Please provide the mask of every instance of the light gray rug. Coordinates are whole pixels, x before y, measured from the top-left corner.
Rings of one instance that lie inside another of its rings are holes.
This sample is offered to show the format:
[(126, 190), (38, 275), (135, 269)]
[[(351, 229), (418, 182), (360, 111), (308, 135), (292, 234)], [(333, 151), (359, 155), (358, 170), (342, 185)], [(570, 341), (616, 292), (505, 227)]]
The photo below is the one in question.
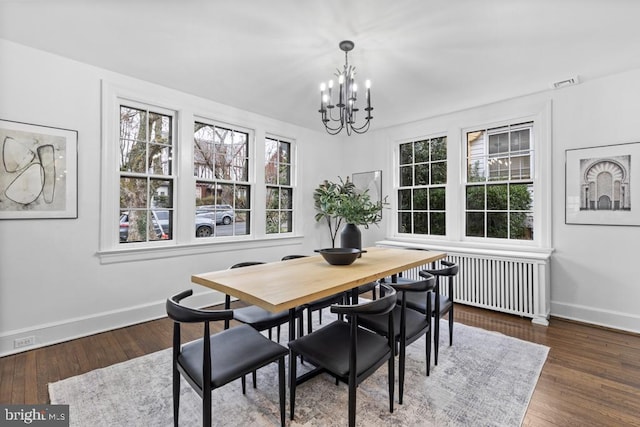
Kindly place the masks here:
[[(447, 324), (442, 320), (439, 366), (432, 366), (430, 377), (425, 376), (424, 338), (412, 344), (408, 349), (404, 404), (397, 405), (397, 383), (394, 414), (388, 411), (387, 372), (386, 365), (362, 383), (357, 392), (357, 424), (364, 426), (518, 426), (522, 423), (527, 407), (548, 352), (547, 347), (456, 323), (454, 327), (454, 345), (449, 348)], [(50, 401), (54, 404), (70, 404), (71, 426), (172, 426), (171, 353), (168, 349), (54, 383), (49, 384)], [(253, 389), (249, 377), (247, 395), (242, 395), (239, 380), (213, 391), (212, 395), (214, 426), (264, 426), (279, 425), (277, 382), (277, 365), (273, 364), (258, 371), (258, 389)], [(323, 374), (297, 387), (295, 421), (286, 420), (290, 426), (347, 426), (347, 385), (335, 386), (333, 378)], [(180, 426), (202, 426), (201, 399), (182, 379), (180, 415)], [(327, 313), (323, 318), (325, 324), (336, 317)], [(281, 336), (287, 337), (286, 327)], [(307, 368), (300, 366), (299, 374)], [(289, 404), (287, 392), (287, 412)]]

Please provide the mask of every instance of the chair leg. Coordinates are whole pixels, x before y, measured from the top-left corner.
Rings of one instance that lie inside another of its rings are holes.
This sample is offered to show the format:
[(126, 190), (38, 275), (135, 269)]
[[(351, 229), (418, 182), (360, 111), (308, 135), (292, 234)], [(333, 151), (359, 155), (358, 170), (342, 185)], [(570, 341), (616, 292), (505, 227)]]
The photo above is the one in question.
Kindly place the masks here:
[(405, 377), (405, 345), (401, 342), (399, 353), (399, 374), (398, 372), (399, 380), (399, 404), (403, 404), (404, 379)]
[(440, 319), (438, 315), (436, 314), (433, 319), (435, 324), (434, 327), (434, 337), (433, 341), (434, 345), (434, 362), (436, 366), (438, 365), (438, 361), (439, 341), (439, 331)]
[(278, 363), (279, 367), (279, 396), (280, 410), (281, 426), (284, 427), (286, 419), (286, 412), (285, 403), (286, 399), (285, 368), (285, 363), (284, 356), (279, 359)]
[(297, 354), (290, 349), (289, 356), (289, 379), (290, 401), (290, 419), (293, 420), (294, 418), (295, 400), (296, 382), (296, 378), (297, 374), (296, 372)]
[(392, 355), (389, 360), (388, 365), (388, 372), (389, 392), (389, 396), (390, 412), (393, 413), (394, 407), (394, 395), (395, 375), (394, 371), (395, 367), (395, 357), (396, 356)]
[(451, 308), (449, 312), (449, 345), (452, 346), (453, 338), (454, 315), (453, 312), (454, 309), (452, 305)]
[(255, 369), (252, 373), (253, 389), (257, 388), (257, 372)]
[(178, 370), (176, 365), (174, 363), (173, 370), (173, 407), (174, 427), (178, 427), (179, 414), (180, 392), (180, 374)]
[(313, 330), (312, 327), (312, 312), (310, 308), (307, 308), (307, 321), (308, 323), (307, 328), (308, 334), (311, 334)]
[(430, 366), (431, 346), (431, 327), (428, 328), (426, 339), (426, 375), (429, 376), (430, 374)]
[(211, 415), (212, 417), (211, 408), (212, 401), (211, 396), (211, 390), (207, 391), (203, 391), (203, 427), (211, 427)]
[(318, 310), (319, 314), (319, 324), (322, 324), (322, 309)]
[(349, 379), (348, 390), (348, 415), (349, 427), (355, 427), (356, 415), (356, 392), (357, 388), (355, 382), (357, 381)]
[(280, 343), (281, 332), (281, 328), (279, 324), (276, 329), (278, 331), (276, 332), (277, 338), (277, 342)]
[(241, 378), (242, 392), (243, 395), (247, 394), (246, 393), (246, 377), (244, 374)]

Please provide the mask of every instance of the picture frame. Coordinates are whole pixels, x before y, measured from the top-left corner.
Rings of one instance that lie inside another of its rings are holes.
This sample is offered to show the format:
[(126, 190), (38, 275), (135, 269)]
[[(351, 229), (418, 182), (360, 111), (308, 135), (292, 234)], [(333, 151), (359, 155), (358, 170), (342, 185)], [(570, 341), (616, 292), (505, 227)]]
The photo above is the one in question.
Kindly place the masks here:
[(0, 119), (0, 219), (34, 219), (57, 218), (78, 218), (77, 187), (78, 182), (77, 161), (77, 153), (78, 131)]
[(379, 170), (367, 172), (355, 173), (352, 174), (352, 181), (358, 191), (363, 192), (367, 190), (372, 201), (382, 203), (383, 199), (382, 192), (382, 171)]
[(565, 154), (565, 224), (636, 226), (640, 225), (640, 142), (635, 142), (576, 149), (566, 149)]

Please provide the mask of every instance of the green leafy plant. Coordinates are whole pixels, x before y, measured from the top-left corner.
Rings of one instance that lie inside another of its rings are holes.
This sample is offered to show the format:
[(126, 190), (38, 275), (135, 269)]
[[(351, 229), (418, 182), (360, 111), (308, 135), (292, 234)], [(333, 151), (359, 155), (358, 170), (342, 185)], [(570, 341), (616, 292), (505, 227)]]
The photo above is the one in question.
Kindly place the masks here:
[(348, 178), (344, 180), (339, 176), (339, 184), (326, 180), (314, 190), (314, 202), (316, 211), (315, 220), (319, 222), (325, 222), (329, 231), (333, 247), (335, 247), (335, 239), (342, 223), (361, 225), (368, 229), (370, 224), (378, 224), (381, 220), (383, 201), (373, 202), (370, 197), (367, 190), (360, 192)]

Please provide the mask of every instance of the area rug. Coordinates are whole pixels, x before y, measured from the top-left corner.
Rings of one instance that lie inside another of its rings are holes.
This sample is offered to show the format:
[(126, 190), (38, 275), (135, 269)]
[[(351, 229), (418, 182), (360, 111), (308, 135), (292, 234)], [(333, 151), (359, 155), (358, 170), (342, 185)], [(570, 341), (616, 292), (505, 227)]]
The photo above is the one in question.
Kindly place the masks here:
[[(447, 324), (442, 320), (438, 366), (432, 366), (429, 378), (425, 374), (424, 337), (409, 346), (407, 355), (404, 404), (397, 404), (397, 383), (394, 413), (388, 411), (387, 370), (386, 364), (360, 385), (357, 391), (357, 424), (363, 426), (520, 426), (548, 353), (547, 347), (456, 323), (454, 327), (454, 345), (449, 347)], [(70, 405), (70, 426), (173, 426), (171, 374), (171, 350), (167, 349), (125, 362), (49, 384), (50, 403)], [(277, 365), (273, 364), (258, 371), (258, 388), (254, 389), (248, 377), (247, 395), (242, 395), (239, 380), (213, 391), (213, 426), (279, 426), (279, 414), (277, 386)], [(347, 426), (347, 388), (345, 384), (336, 385), (333, 378), (323, 374), (297, 387), (295, 420), (289, 421), (289, 404), (287, 392), (287, 424), (293, 426)], [(180, 426), (202, 426), (201, 399), (182, 379), (180, 415)], [(310, 368), (307, 364), (299, 366), (299, 374)], [(322, 317), (326, 322), (333, 317), (328, 313)], [(281, 336), (287, 337), (286, 327)]]

